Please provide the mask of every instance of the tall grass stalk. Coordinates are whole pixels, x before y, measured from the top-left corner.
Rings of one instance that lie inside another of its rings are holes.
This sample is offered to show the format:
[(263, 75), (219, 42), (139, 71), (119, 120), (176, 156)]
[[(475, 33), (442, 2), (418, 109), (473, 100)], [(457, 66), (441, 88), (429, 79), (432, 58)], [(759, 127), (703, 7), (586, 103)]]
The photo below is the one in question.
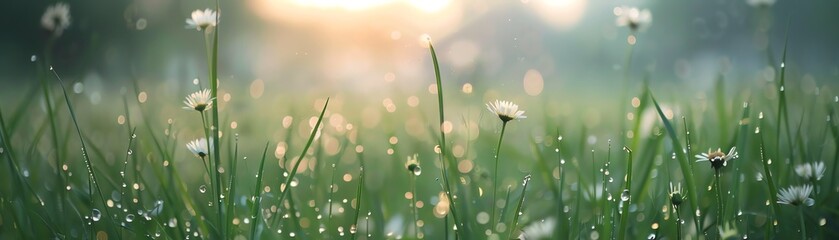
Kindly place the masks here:
[[(351, 236), (353, 240), (357, 239), (358, 226), (358, 222), (360, 214), (360, 210), (363, 202), (362, 200), (364, 183), (364, 164), (360, 157), (361, 166), (359, 169), (359, 173), (358, 177), (359, 179), (359, 183), (356, 190), (356, 207), (352, 226), (351, 224), (350, 230)], [(369, 233), (369, 228), (367, 230)]]
[(611, 200), (606, 196), (610, 194), (608, 188), (608, 178), (610, 177), (610, 173), (609, 169), (611, 162), (611, 151), (612, 143), (611, 138), (608, 142), (607, 155), (606, 162), (603, 166), (603, 171), (601, 183), (602, 187), (601, 196), (601, 202), (599, 207), (601, 210), (601, 230), (605, 239), (611, 239), (612, 237), (613, 224), (612, 213), (612, 208), (609, 202)]
[[(226, 217), (225, 222), (225, 228), (230, 229), (232, 224), (235, 206), (236, 187), (237, 171), (238, 165), (239, 139), (238, 134), (236, 134), (234, 140), (234, 146), (233, 155), (230, 161), (230, 175), (228, 183), (228, 191), (226, 195), (231, 199), (227, 201), (226, 206), (227, 209), (226, 212), (229, 213)], [(232, 231), (229, 231), (227, 236), (223, 236), (227, 238), (231, 238), (233, 233)], [(268, 143), (266, 143), (266, 148), (263, 152), (263, 156), (266, 155)], [(258, 223), (254, 221), (250, 224), (255, 225)]]
[(459, 221), (457, 216), (455, 200), (452, 195), (451, 185), (449, 181), (449, 177), (450, 159), (447, 152), (445, 133), (442, 126), (445, 120), (444, 113), (444, 101), (441, 76), (437, 56), (430, 38), (428, 39), (428, 45), (432, 60), (435, 74), (438, 101), (439, 123), (438, 127), (440, 131), (440, 143), (439, 141), (440, 149), (441, 173), (445, 187), (445, 194), (450, 203), (449, 207), (454, 223), (460, 231), (455, 231), (456, 236), (460, 236), (461, 231), (465, 233), (464, 237), (468, 238), (469, 229), (466, 229), (466, 226)]
[(759, 148), (762, 166), (763, 166), (763, 175), (766, 179), (767, 187), (769, 191), (769, 195), (771, 203), (772, 214), (769, 214), (769, 221), (768, 225), (770, 229), (769, 234), (773, 234), (775, 233), (773, 221), (777, 221), (774, 216), (778, 216), (780, 212), (780, 209), (778, 204), (777, 189), (773, 176), (770, 170), (770, 161), (772, 160), (767, 158), (766, 153), (764, 140), (759, 130), (762, 125), (762, 119), (759, 118), (759, 123), (756, 132), (758, 134), (758, 138), (760, 142)]
[[(211, 111), (212, 124), (210, 128), (212, 135), (212, 141), (214, 146), (222, 146), (219, 137), (219, 129), (220, 124), (219, 120), (218, 89), (218, 48), (219, 24), (216, 24), (215, 27), (205, 29), (204, 33), (205, 43), (207, 51), (207, 59), (209, 75), (208, 76), (211, 83), (211, 96), (213, 108), (210, 109)], [(212, 151), (210, 168), (212, 171), (210, 176), (214, 191), (214, 204), (217, 208), (218, 226), (224, 226), (224, 207), (219, 194), (221, 194), (220, 173), (218, 170), (221, 160), (220, 147), (214, 147), (209, 151)], [(216, 14), (215, 24), (219, 22), (220, 9), (218, 0), (216, 0), (215, 10)], [(226, 236), (226, 228), (222, 227), (219, 236)]]
[(693, 219), (696, 228), (697, 238), (702, 230), (700, 223), (701, 214), (699, 214), (698, 202), (698, 198), (696, 194), (699, 188), (696, 187), (692, 171), (685, 154), (683, 151), (675, 130), (672, 125), (663, 112), (660, 106), (651, 92), (650, 96), (655, 106), (658, 114), (664, 125), (671, 140), (674, 153), (679, 162), (681, 170), (687, 186), (688, 199), (691, 207), (696, 213)]
[[(25, 181), (21, 175), (19, 166), (15, 159), (14, 151), (11, 146), (5, 121), (1, 110), (0, 112), (0, 138), (2, 138), (2, 148), (9, 152), (0, 155), (6, 155), (8, 166), (13, 183), (11, 185), (14, 192), (19, 193), (24, 193), (21, 187)], [(10, 198), (13, 200), (5, 200), (8, 201), (17, 207), (10, 209), (15, 222), (19, 227), (17, 227), (19, 236), (25, 238), (34, 238), (34, 235), (27, 223), (30, 219), (25, 214), (24, 209), (20, 209), (20, 204), (27, 209), (32, 209), (28, 201), (21, 194)], [(57, 191), (62, 191), (63, 187), (55, 190)], [(9, 214), (5, 210), (4, 213)]]
[(267, 151), (270, 143), (266, 142), (260, 162), (259, 169), (256, 176), (257, 176), (255, 187), (253, 194), (251, 210), (250, 216), (249, 216), (252, 220), (250, 233), (251, 239), (260, 239), (260, 237), (257, 233), (257, 226), (261, 224), (259, 209), (261, 208), (262, 192), (262, 183), (264, 176), (264, 168), (265, 160), (267, 157)]
[[(95, 207), (93, 193), (94, 189), (98, 194), (99, 200), (104, 204), (106, 201), (99, 186), (95, 172), (91, 161), (88, 155), (87, 148), (82, 133), (78, 124), (77, 118), (65, 87), (62, 80), (56, 71), (51, 66), (50, 69), (59, 82), (73, 123), (76, 129), (81, 147), (82, 155), (87, 169), (89, 180), (88, 178), (89, 190), (88, 194), (90, 207)], [(95, 234), (93, 230), (94, 228), (93, 224), (89, 224), (89, 228), (91, 236)], [(104, 207), (105, 211), (108, 216), (113, 217), (110, 213), (107, 207)], [(112, 219), (114, 223), (119, 222), (115, 219)], [(120, 236), (119, 230), (117, 232), (118, 236)]]
[(528, 186), (531, 179), (531, 175), (529, 174), (524, 177), (524, 179), (522, 184), (523, 186), (522, 191), (514, 213), (513, 214), (513, 220), (511, 225), (510, 226), (509, 234), (507, 239), (513, 239), (514, 235), (512, 235), (516, 232), (515, 230), (517, 227), (518, 221), (521, 214), (523, 204)]
[(629, 221), (628, 215), (630, 214), (629, 209), (631, 202), (631, 198), (630, 194), (631, 190), (632, 170), (632, 161), (633, 159), (632, 150), (627, 147), (623, 148), (627, 155), (627, 161), (626, 178), (623, 191), (620, 196), (621, 200), (620, 226), (618, 229), (618, 235), (617, 239), (621, 240), (625, 239), (626, 235), (627, 228)]
[[(793, 136), (791, 135), (788, 117), (788, 110), (786, 96), (785, 85), (786, 61), (789, 36), (789, 25), (787, 28), (785, 35), (785, 39), (780, 66), (780, 77), (779, 84), (776, 86), (779, 94), (778, 111), (776, 118), (776, 132), (777, 136), (775, 149), (777, 154), (778, 160), (781, 160), (781, 150), (780, 146), (781, 140), (781, 128), (783, 125), (787, 138), (789, 159), (793, 160)], [(787, 179), (789, 171), (784, 171), (780, 179)], [(780, 124), (783, 119), (784, 125)]]
[[(279, 206), (283, 206), (284, 200), (291, 190), (291, 183), (294, 178), (303, 159), (314, 141), (323, 120), (324, 115), (329, 103), (330, 99), (328, 97), (325, 102), (321, 112), (316, 123), (311, 132), (306, 144), (292, 169), (289, 173), (285, 183), (281, 186), (282, 191), (279, 197), (278, 202)], [(276, 221), (279, 217), (276, 216), (274, 226), (276, 229), (278, 222)], [(280, 216), (280, 213), (278, 209), (277, 215)], [(293, 209), (293, 204), (289, 204)], [(290, 214), (293, 216), (296, 214)]]
[[(59, 135), (57, 128), (56, 118), (50, 90), (47, 78), (42, 76), (39, 66), (39, 75), (41, 79), (41, 84), (43, 92), (43, 99), (46, 106), (46, 110), (50, 128), (50, 134), (53, 147), (53, 151), (55, 156), (56, 172), (54, 187), (56, 190), (56, 197), (58, 201), (56, 204), (57, 209), (59, 213), (64, 213), (64, 205), (68, 198), (68, 191), (63, 191), (68, 181), (66, 174), (63, 173), (62, 169), (65, 164), (65, 160), (62, 157), (62, 151), (57, 150), (60, 148), (58, 137)], [(63, 230), (68, 231), (70, 229), (63, 229), (67, 227), (63, 221), (59, 221)]]
[[(743, 103), (743, 111), (739, 123), (739, 128), (737, 136), (736, 134), (735, 144), (743, 149), (746, 149), (750, 123), (750, 103), (748, 100)], [(737, 215), (737, 209), (742, 209), (741, 202), (742, 202), (741, 193), (741, 183), (738, 174), (731, 174), (731, 181), (733, 185), (731, 189), (733, 189), (732, 194), (734, 205), (735, 206), (730, 208), (736, 222), (741, 217)], [(733, 161), (734, 173), (741, 173), (741, 166), (743, 161)], [(743, 159), (749, 159), (748, 157), (749, 151), (741, 151), (740, 156)]]

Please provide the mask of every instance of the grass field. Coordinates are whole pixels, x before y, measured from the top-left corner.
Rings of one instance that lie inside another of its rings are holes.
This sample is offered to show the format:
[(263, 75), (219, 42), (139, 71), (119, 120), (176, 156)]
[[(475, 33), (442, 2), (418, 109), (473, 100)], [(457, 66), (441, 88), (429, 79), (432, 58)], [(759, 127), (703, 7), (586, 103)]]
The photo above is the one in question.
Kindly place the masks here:
[[(765, 80), (733, 81), (720, 72), (710, 92), (697, 92), (683, 86), (658, 86), (652, 77), (627, 72), (617, 82), (625, 87), (612, 98), (589, 103), (545, 93), (538, 99), (507, 95), (492, 83), (473, 79), (454, 81), (438, 60), (430, 37), (421, 68), (436, 77), (422, 80), (428, 88), (409, 93), (395, 86), (378, 99), (350, 92), (306, 90), (307, 94), (289, 95), (270, 94), (272, 85), (228, 79), (218, 72), (219, 36), (227, 30), (215, 13), (189, 18), (205, 40), (207, 67), (197, 74), (203, 78), (172, 84), (136, 79), (121, 88), (100, 93), (101, 103), (92, 104), (81, 83), (61, 79), (68, 70), (51, 67), (51, 56), (37, 55), (20, 64), (34, 72), (31, 84), (0, 83), (4, 99), (0, 106), (0, 239), (12, 239), (452, 239), (839, 239), (839, 181), (836, 177), (839, 154), (839, 93), (835, 79), (810, 86), (799, 65), (786, 57), (797, 54), (785, 39), (772, 39)], [(626, 64), (632, 64), (632, 53), (638, 21), (628, 18), (631, 38)]]

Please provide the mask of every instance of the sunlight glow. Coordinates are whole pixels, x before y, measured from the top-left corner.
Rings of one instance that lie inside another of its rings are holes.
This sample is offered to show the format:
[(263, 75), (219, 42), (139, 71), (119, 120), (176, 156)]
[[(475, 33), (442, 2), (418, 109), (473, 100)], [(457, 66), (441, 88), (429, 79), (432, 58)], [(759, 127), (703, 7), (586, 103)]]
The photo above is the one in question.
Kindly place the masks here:
[(451, 0), (290, 0), (293, 4), (306, 7), (329, 9), (338, 8), (353, 11), (360, 11), (392, 4), (404, 4), (406, 3), (411, 6), (422, 11), (430, 13), (438, 12), (442, 10), (450, 4)]
[(528, 4), (543, 20), (557, 28), (563, 29), (570, 28), (576, 25), (582, 18), (586, 9), (587, 1), (585, 0), (531, 0)]

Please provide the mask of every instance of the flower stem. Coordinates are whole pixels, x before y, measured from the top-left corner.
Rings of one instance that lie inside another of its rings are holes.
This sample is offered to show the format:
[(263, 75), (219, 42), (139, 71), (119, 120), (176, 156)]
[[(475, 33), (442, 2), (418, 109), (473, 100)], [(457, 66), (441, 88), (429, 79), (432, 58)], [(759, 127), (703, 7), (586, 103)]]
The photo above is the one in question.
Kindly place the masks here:
[(719, 169), (715, 170), (715, 186), (717, 198), (718, 206), (718, 217), (717, 224), (718, 226), (723, 227), (723, 223), (724, 205), (722, 198), (721, 184), (720, 183), (721, 173)]
[(498, 168), (500, 151), (501, 145), (506, 128), (507, 121), (503, 121), (502, 127), (499, 139), (496, 150), (495, 159), (494, 181), (493, 188), (492, 201), (490, 205), (491, 211), (492, 220), (490, 221), (490, 225), (491, 231), (495, 231), (494, 227), (496, 223), (496, 214), (495, 216), (496, 209), (495, 205), (496, 201), (496, 196), (499, 177), (498, 174)]
[(674, 211), (676, 215), (676, 220), (675, 218), (676, 226), (677, 240), (681, 240), (682, 238), (681, 227), (682, 223), (680, 222), (682, 221), (678, 208), (679, 207), (673, 206)]
[[(418, 210), (416, 207), (416, 201), (417, 197), (416, 190), (416, 176), (410, 176), (411, 193), (412, 193), (411, 203), (411, 207), (413, 218), (414, 235), (415, 239), (420, 239), (419, 236), (419, 226), (417, 225), (418, 219)], [(413, 175), (413, 173), (410, 174)]]
[[(203, 129), (204, 131), (205, 137), (207, 140), (207, 145), (205, 146), (207, 150), (207, 156), (209, 156), (210, 152), (210, 144), (209, 140), (211, 139), (209, 134), (209, 130), (204, 112), (202, 112), (204, 111), (200, 112), (201, 116)], [(211, 185), (212, 183), (212, 177), (211, 173), (210, 168), (207, 162), (206, 157), (201, 157), (203, 163), (205, 168), (206, 172), (211, 179)]]
[(806, 236), (807, 236), (806, 231), (806, 226), (805, 226), (803, 210), (804, 206), (802, 205), (803, 206), (799, 206), (800, 228), (801, 234), (801, 238), (802, 240), (806, 240), (807, 239)]

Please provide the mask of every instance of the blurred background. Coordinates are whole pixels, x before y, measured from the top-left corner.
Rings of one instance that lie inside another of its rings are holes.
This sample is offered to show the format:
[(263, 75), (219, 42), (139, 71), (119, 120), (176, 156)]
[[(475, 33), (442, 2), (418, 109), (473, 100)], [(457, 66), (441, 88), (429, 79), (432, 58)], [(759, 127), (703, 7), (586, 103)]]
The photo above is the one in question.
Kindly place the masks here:
[[(493, 1), (413, 0), (247, 0), (221, 2), (220, 73), (223, 81), (244, 85), (259, 80), (267, 93), (302, 94), (318, 91), (338, 91), (374, 94), (393, 86), (410, 91), (426, 89), (433, 79), (428, 52), (421, 40), (423, 35), (431, 36), (439, 53), (447, 82), (485, 84), (487, 88), (503, 90), (506, 95), (574, 95), (576, 99), (595, 100), (620, 87), (628, 46), (629, 28), (615, 26), (615, 8), (623, 5), (651, 9), (652, 25), (637, 34), (631, 74), (638, 81), (647, 73), (655, 84), (676, 84), (707, 90), (718, 73), (725, 73), (733, 83), (766, 78), (767, 54), (779, 60), (787, 24), (790, 38), (790, 60), (801, 74), (810, 74), (815, 83), (835, 80), (839, 75), (839, 31), (835, 31), (839, 18), (834, 12), (839, 6), (837, 1), (780, 1), (771, 6), (757, 7), (742, 1), (719, 0), (696, 2), (664, 1), (540, 0)], [(83, 82), (90, 93), (123, 87), (132, 79), (172, 85), (188, 85), (196, 78), (207, 78), (202, 34), (183, 26), (191, 11), (213, 6), (215, 2), (190, 0), (68, 1), (72, 18), (71, 25), (54, 43), (52, 63), (69, 82)], [(29, 57), (42, 54), (51, 34), (40, 26), (40, 18), (47, 7), (55, 1), (5, 1), (0, 26), (0, 79), (6, 87), (32, 83), (34, 69)], [(526, 91), (527, 78), (542, 84)]]

